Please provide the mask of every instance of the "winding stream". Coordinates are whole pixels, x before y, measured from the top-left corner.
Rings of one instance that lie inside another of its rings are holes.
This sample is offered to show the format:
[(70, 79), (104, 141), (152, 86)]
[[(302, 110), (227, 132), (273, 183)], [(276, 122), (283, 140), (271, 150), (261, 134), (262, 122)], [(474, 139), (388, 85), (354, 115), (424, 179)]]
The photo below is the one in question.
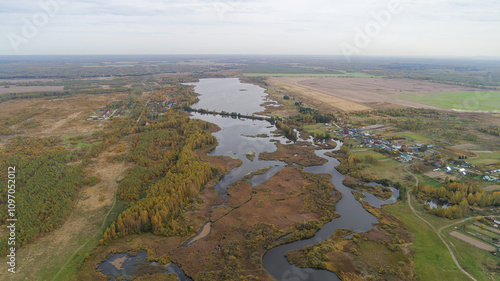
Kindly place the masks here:
[[(341, 184), (345, 177), (333, 167), (339, 165), (339, 161), (324, 154), (332, 149), (315, 151), (316, 155), (329, 161), (323, 165), (303, 168), (305, 171), (313, 173), (326, 173), (332, 176), (331, 180), (338, 192), (342, 193), (342, 199), (336, 204), (336, 212), (340, 214), (339, 218), (334, 219), (326, 224), (311, 238), (276, 247), (266, 252), (263, 258), (263, 266), (275, 280), (315, 280), (319, 281), (332, 280), (340, 280), (334, 273), (324, 270), (302, 269), (289, 264), (285, 258), (287, 252), (303, 248), (309, 245), (321, 242), (329, 238), (338, 228), (349, 228), (359, 232), (365, 232), (378, 222), (376, 218), (364, 209), (351, 193), (352, 189)], [(258, 159), (258, 153), (263, 152), (272, 152), (276, 150), (274, 142), (278, 141), (284, 144), (288, 141), (282, 137), (271, 136), (275, 128), (265, 121), (233, 119), (233, 118), (193, 113), (192, 118), (201, 119), (218, 125), (222, 129), (214, 134), (220, 143), (210, 154), (216, 156), (220, 155), (238, 158), (243, 162), (241, 166), (232, 170), (215, 187), (222, 199), (227, 198), (227, 187), (247, 175), (260, 169), (272, 167), (265, 174), (251, 177), (252, 187), (261, 184), (287, 165), (280, 161), (264, 161)], [(264, 110), (262, 103), (266, 102), (264, 89), (255, 85), (241, 83), (237, 78), (225, 78), (221, 79), (203, 79), (196, 83), (192, 83), (195, 87), (195, 91), (200, 94), (200, 101), (192, 108), (232, 112), (238, 112), (244, 114), (250, 114)], [(400, 193), (391, 187), (394, 196), (385, 202), (368, 193), (362, 192), (367, 196), (362, 199), (377, 207), (381, 205), (394, 202)], [(255, 152), (255, 157), (252, 162), (245, 156), (250, 152)], [(338, 142), (337, 149), (342, 145)]]

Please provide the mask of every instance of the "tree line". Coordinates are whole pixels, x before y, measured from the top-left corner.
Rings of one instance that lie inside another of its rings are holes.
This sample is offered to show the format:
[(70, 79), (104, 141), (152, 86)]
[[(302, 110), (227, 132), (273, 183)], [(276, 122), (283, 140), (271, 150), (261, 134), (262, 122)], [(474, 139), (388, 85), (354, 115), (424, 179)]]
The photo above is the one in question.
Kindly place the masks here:
[(138, 127), (132, 139), (126, 161), (134, 163), (135, 167), (119, 182), (118, 197), (129, 202), (129, 208), (122, 213), (106, 230), (100, 242), (104, 244), (113, 239), (134, 233), (150, 232), (161, 235), (183, 235), (193, 230), (183, 219), (183, 212), (188, 205), (194, 203), (202, 187), (211, 179), (218, 175), (219, 170), (202, 160), (195, 151), (202, 148), (215, 145), (216, 141), (215, 137), (206, 132), (207, 123), (200, 120), (194, 120), (184, 115), (181, 110), (173, 110), (166, 111), (165, 116), (156, 120), (146, 119), (150, 125)]
[(441, 217), (444, 217), (452, 219), (460, 218), (467, 213), (470, 206), (491, 207), (496, 207), (500, 206), (500, 192), (487, 193), (479, 186), (465, 183), (451, 182), (441, 186), (440, 188), (436, 188), (422, 184), (417, 187), (414, 187), (413, 192), (421, 199), (437, 199), (442, 202), (451, 204), (453, 205), (445, 209), (438, 205), (438, 208), (432, 209), (427, 207), (430, 212)]

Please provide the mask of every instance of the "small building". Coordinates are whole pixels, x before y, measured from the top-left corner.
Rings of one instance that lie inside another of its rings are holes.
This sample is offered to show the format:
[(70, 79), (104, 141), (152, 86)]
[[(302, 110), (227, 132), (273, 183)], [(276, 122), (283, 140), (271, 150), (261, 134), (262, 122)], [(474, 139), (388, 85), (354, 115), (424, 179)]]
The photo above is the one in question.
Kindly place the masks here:
[(437, 168), (442, 168), (442, 164), (438, 163), (440, 162), (436, 162), (431, 165)]
[(400, 145), (394, 144), (396, 145), (392, 145), (392, 148), (396, 150), (399, 150), (403, 147)]
[(406, 162), (410, 162), (413, 158), (409, 155), (405, 153), (402, 153), (400, 156), (403, 161)]
[(490, 182), (494, 180), (489, 176), (487, 174), (485, 177), (484, 175), (482, 179), (485, 181), (490, 181)]

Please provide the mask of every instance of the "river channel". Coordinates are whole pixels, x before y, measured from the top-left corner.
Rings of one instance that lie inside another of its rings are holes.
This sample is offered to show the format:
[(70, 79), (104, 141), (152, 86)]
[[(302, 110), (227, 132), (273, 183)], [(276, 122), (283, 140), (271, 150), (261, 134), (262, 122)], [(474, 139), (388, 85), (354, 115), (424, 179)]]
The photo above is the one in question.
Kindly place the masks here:
[[(344, 176), (334, 168), (340, 163), (334, 158), (324, 155), (332, 149), (315, 151), (316, 155), (329, 161), (323, 165), (303, 168), (309, 173), (326, 173), (332, 175), (331, 180), (338, 192), (342, 193), (342, 199), (336, 204), (336, 211), (341, 216), (326, 224), (311, 238), (276, 247), (266, 252), (263, 258), (263, 266), (275, 280), (313, 280), (322, 281), (339, 279), (334, 273), (324, 270), (302, 269), (289, 264), (285, 257), (285, 253), (327, 240), (338, 228), (349, 228), (361, 233), (375, 227), (374, 224), (378, 222), (376, 218), (364, 209), (351, 193), (352, 189), (343, 185)], [(284, 167), (286, 163), (279, 161), (265, 161), (257, 159), (260, 152), (272, 152), (276, 150), (275, 142), (287, 143), (289, 141), (283, 137), (272, 135), (275, 128), (266, 121), (237, 119), (226, 117), (194, 113), (192, 118), (201, 119), (218, 125), (222, 129), (215, 133), (219, 144), (210, 154), (214, 156), (228, 156), (240, 159), (243, 162), (241, 166), (232, 170), (217, 184), (216, 189), (223, 199), (227, 198), (227, 187), (248, 174), (264, 168), (269, 168), (266, 173), (251, 178), (252, 186), (260, 185)], [(220, 79), (202, 79), (196, 83), (192, 83), (195, 91), (199, 94), (200, 101), (192, 106), (192, 108), (241, 113), (246, 115), (259, 112), (264, 110), (263, 103), (268, 101), (263, 88), (255, 85), (242, 83), (236, 78), (222, 78)], [(393, 197), (385, 201), (379, 199), (369, 193), (363, 192), (366, 196), (363, 200), (376, 207), (386, 204), (395, 202), (399, 194), (398, 190), (391, 188), (393, 192)], [(250, 153), (256, 153), (252, 161), (246, 156)], [(342, 143), (338, 143), (336, 150), (340, 148)]]

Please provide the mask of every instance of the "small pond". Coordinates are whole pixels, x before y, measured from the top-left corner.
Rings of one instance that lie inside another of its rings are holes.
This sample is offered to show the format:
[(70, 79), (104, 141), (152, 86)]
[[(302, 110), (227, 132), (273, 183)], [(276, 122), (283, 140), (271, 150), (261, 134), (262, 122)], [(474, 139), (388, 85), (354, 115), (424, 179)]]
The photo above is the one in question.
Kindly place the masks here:
[(443, 202), (437, 199), (431, 199), (426, 201), (425, 200), (425, 204), (429, 205), (431, 209), (435, 209), (439, 207), (437, 206), (441, 206), (441, 208), (446, 209), (452, 205), (445, 202)]
[(138, 252), (135, 256), (128, 253), (120, 253), (112, 254), (99, 264), (97, 270), (110, 278), (107, 280), (112, 280), (116, 277), (122, 277), (122, 280), (133, 280), (135, 274), (140, 267), (148, 267), (149, 271), (160, 272), (164, 272), (165, 274), (174, 273), (180, 281), (192, 281), (192, 279), (188, 277), (180, 267), (172, 263), (165, 265), (160, 265), (155, 262), (146, 262), (147, 252), (143, 250)]

